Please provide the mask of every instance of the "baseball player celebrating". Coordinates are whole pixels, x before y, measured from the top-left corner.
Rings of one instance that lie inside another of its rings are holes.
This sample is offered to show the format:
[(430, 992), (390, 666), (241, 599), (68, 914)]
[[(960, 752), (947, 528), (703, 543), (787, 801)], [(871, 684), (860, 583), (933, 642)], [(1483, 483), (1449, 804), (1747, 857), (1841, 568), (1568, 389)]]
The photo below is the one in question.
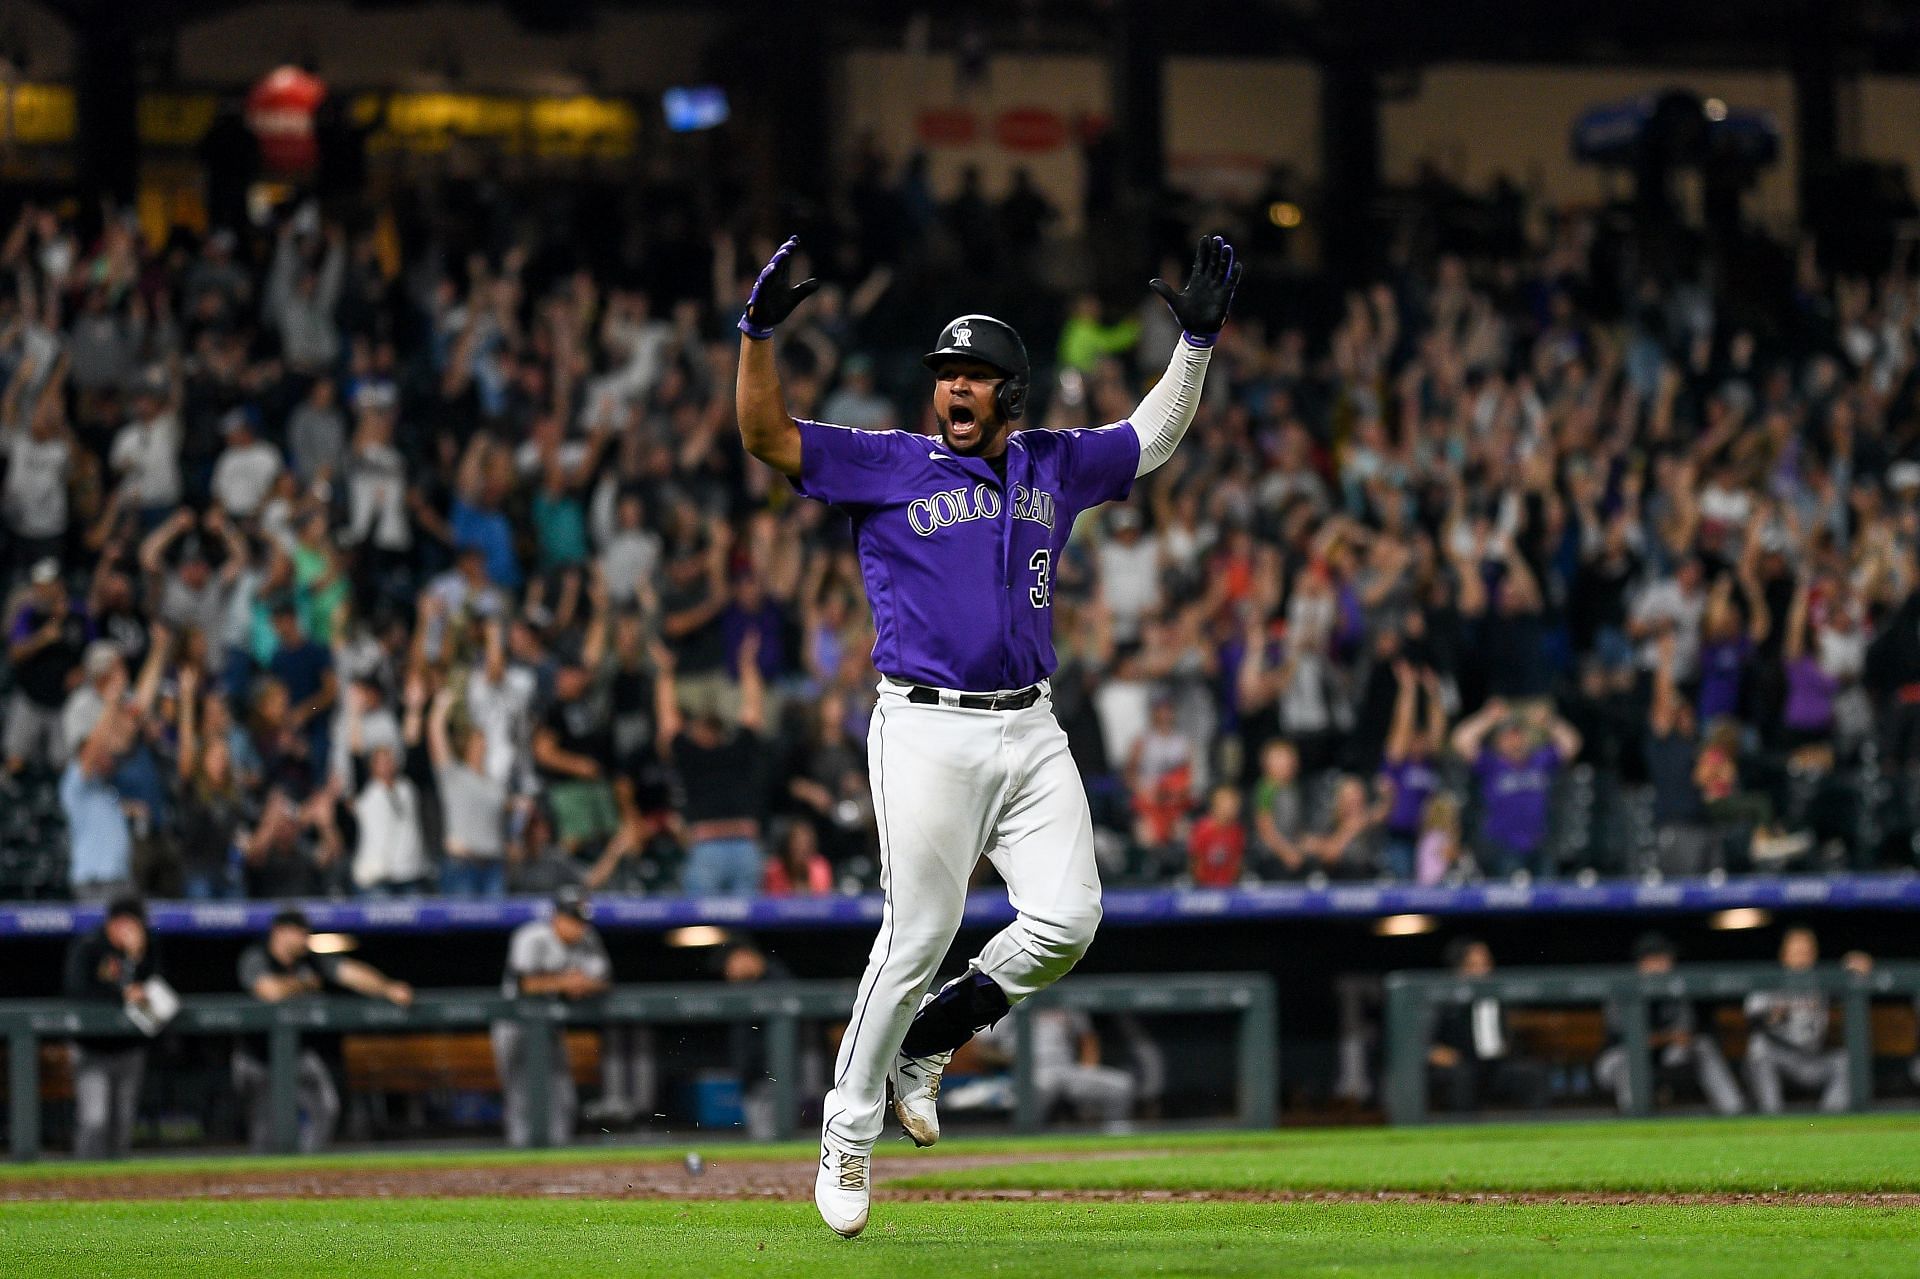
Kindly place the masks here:
[[(938, 438), (900, 430), (871, 432), (793, 419), (786, 409), (770, 337), (819, 282), (789, 280), (797, 239), (788, 239), (759, 275), (743, 314), (736, 406), (745, 447), (808, 496), (840, 508), (850, 517), (875, 625), (874, 663), (883, 676), (869, 734), (869, 760), (881, 842), (884, 909), (825, 1102), (815, 1202), (827, 1224), (845, 1238), (860, 1234), (868, 1219), (871, 1150), (880, 1133), (890, 1077), (901, 1124), (919, 1146), (937, 1141), (939, 1078), (954, 1049), (1072, 968), (1091, 940), (1102, 911), (1088, 804), (1050, 701), (1052, 569), (1081, 511), (1128, 496), (1133, 480), (1168, 460), (1194, 417), (1211, 352), (1242, 272), (1231, 246), (1217, 237), (1202, 240), (1186, 289), (1150, 282), (1184, 327), (1169, 368), (1127, 421), (1094, 429), (1013, 431), (1030, 389), (1028, 354), (1012, 327), (985, 315), (965, 315), (948, 324), (925, 362), (933, 372)], [(965, 974), (929, 996), (931, 982), (961, 922), (970, 874), (984, 851), (1004, 879), (1017, 917), (973, 958)]]

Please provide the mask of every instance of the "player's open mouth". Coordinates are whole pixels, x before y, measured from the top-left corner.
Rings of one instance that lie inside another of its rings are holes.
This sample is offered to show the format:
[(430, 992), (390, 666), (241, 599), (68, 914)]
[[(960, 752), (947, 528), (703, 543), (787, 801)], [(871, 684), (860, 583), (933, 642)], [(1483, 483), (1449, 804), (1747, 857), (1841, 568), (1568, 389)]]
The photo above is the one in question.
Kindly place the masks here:
[(948, 417), (948, 434), (950, 439), (958, 443), (971, 442), (977, 435), (977, 426), (972, 408), (962, 405), (956, 404), (950, 407)]

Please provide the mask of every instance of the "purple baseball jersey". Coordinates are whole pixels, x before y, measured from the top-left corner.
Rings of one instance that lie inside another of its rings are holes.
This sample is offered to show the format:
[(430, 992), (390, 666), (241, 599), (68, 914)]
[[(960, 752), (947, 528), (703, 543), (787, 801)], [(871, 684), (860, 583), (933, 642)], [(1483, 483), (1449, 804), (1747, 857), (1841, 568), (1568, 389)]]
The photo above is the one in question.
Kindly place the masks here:
[(1530, 852), (1543, 846), (1548, 835), (1550, 790), (1563, 761), (1553, 745), (1540, 745), (1522, 762), (1514, 763), (1492, 748), (1484, 749), (1475, 765), (1481, 788), (1483, 834), (1492, 843), (1509, 850)]
[(1440, 787), (1442, 779), (1426, 759), (1410, 757), (1396, 763), (1383, 763), (1380, 775), (1393, 783), (1393, 802), (1383, 824), (1390, 833), (1403, 836), (1413, 836), (1419, 833), (1422, 812), (1427, 801)]
[(793, 483), (800, 493), (840, 508), (849, 515), (875, 625), (874, 664), (882, 674), (904, 681), (963, 691), (982, 692), (1023, 688), (1051, 675), (1056, 666), (1051, 622), (1053, 566), (1080, 512), (1128, 496), (1141, 452), (1136, 432), (1125, 422), (1099, 428), (1019, 431), (1009, 435), (1004, 483), (986, 460), (954, 455), (939, 438), (900, 431), (872, 432), (801, 420), (802, 473)]

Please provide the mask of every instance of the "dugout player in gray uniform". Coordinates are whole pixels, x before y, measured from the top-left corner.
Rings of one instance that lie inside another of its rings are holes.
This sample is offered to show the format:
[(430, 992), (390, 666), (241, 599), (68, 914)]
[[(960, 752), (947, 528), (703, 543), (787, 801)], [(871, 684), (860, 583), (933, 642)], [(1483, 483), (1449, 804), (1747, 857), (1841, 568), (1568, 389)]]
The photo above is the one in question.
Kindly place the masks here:
[[(1186, 290), (1151, 281), (1182, 324), (1183, 335), (1163, 376), (1127, 420), (1096, 429), (1013, 431), (1025, 409), (1030, 370), (1023, 342), (1010, 326), (987, 315), (963, 315), (947, 325), (925, 362), (933, 374), (938, 437), (897, 430), (873, 432), (796, 420), (787, 411), (770, 338), (818, 281), (789, 282), (796, 239), (783, 244), (755, 283), (742, 318), (736, 410), (747, 451), (789, 478), (801, 494), (838, 507), (849, 517), (875, 624), (873, 662), (883, 677), (869, 735), (870, 767), (881, 841), (884, 912), (826, 1096), (815, 1199), (824, 1221), (844, 1238), (859, 1234), (868, 1220), (870, 1152), (881, 1130), (889, 1081), (903, 1128), (918, 1145), (936, 1141), (939, 1079), (954, 1049), (1072, 968), (1089, 944), (1102, 911), (1088, 802), (1051, 703), (1053, 568), (1081, 511), (1128, 496), (1134, 479), (1169, 459), (1198, 407), (1206, 369), (1241, 272), (1230, 245), (1214, 237), (1202, 240)], [(970, 874), (984, 853), (1005, 879), (1016, 918), (971, 961), (967, 972), (933, 995), (928, 990), (961, 921)]]
[[(1827, 1047), (1830, 1018), (1830, 997), (1819, 990), (1756, 990), (1745, 999), (1744, 1011), (1750, 1030), (1744, 1067), (1756, 1106), (1764, 1114), (1782, 1113), (1787, 1083), (1818, 1092), (1821, 1111), (1841, 1112), (1851, 1107), (1852, 1093), (1845, 1049)], [(1818, 940), (1811, 929), (1796, 926), (1783, 935), (1779, 953), (1781, 967), (1788, 972), (1809, 972), (1819, 960)], [(1847, 966), (1859, 970), (1869, 962), (1864, 955), (1848, 955)]]
[[(576, 887), (560, 889), (553, 898), (551, 917), (525, 923), (512, 934), (502, 991), (509, 997), (587, 998), (602, 994), (610, 988), (611, 964), (602, 940), (590, 924), (591, 906), (586, 894)], [(539, 1117), (531, 1112), (528, 1065), (524, 1042), (529, 1030), (518, 1021), (499, 1021), (491, 1026), (492, 1043), (503, 1088), (506, 1136), (511, 1147), (531, 1146)], [(557, 1147), (570, 1141), (575, 1120), (577, 1096), (566, 1051), (563, 1027), (556, 1023), (545, 1031), (551, 1036), (547, 1124), (548, 1143)]]

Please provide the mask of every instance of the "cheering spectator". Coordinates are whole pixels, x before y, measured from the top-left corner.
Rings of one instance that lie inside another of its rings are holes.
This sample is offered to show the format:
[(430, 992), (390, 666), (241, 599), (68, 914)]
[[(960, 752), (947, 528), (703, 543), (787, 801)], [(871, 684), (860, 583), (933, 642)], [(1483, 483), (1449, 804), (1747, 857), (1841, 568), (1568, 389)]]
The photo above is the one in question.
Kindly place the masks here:
[(342, 475), (347, 461), (347, 424), (338, 406), (338, 386), (331, 378), (314, 378), (305, 397), (294, 409), (288, 420), (287, 437), (291, 469), (303, 486), (309, 489), (330, 484)]
[(554, 674), (552, 703), (533, 734), (532, 760), (553, 810), (557, 835), (562, 844), (575, 851), (600, 844), (617, 830), (620, 820), (613, 781), (607, 770), (613, 758), (611, 716), (608, 682), (603, 671), (604, 626), (592, 624), (578, 659), (561, 665)]
[(1664, 872), (1685, 874), (1703, 870), (1719, 858), (1709, 842), (1706, 805), (1695, 779), (1700, 750), (1693, 704), (1681, 695), (1675, 675), (1676, 643), (1670, 634), (1661, 638), (1654, 676), (1653, 696), (1643, 753), (1652, 789), (1652, 814), (1657, 834), (1652, 866)]
[[(1422, 814), (1442, 784), (1436, 765), (1446, 741), (1446, 717), (1437, 674), (1432, 669), (1417, 673), (1409, 662), (1399, 661), (1393, 667), (1396, 689), (1393, 718), (1384, 750), (1380, 779), (1381, 799), (1385, 808), (1382, 870), (1398, 879), (1413, 877), (1416, 851), (1422, 831)], [(1427, 715), (1422, 724), (1415, 707), (1424, 694)]]
[(1202, 887), (1232, 887), (1239, 883), (1245, 863), (1246, 833), (1241, 820), (1241, 794), (1236, 787), (1221, 782), (1211, 790), (1206, 811), (1193, 825), (1188, 837), (1188, 857), (1189, 875), (1195, 885)]
[(1193, 804), (1196, 767), (1194, 744), (1190, 736), (1178, 726), (1173, 701), (1164, 698), (1153, 703), (1149, 728), (1136, 739), (1129, 757), (1126, 776), (1136, 816), (1135, 833), (1142, 847), (1158, 857), (1171, 847), (1176, 852)]
[(1307, 836), (1301, 843), (1309, 870), (1335, 878), (1359, 878), (1379, 873), (1378, 833), (1384, 807), (1369, 800), (1366, 784), (1360, 777), (1340, 776), (1335, 785), (1325, 833)]
[(833, 891), (832, 866), (820, 849), (814, 825), (803, 817), (788, 822), (776, 846), (774, 855), (768, 859), (762, 891), (769, 896), (820, 895)]
[(119, 654), (109, 646), (84, 649), (91, 662), (81, 664), (87, 629), (84, 617), (72, 611), (57, 561), (48, 557), (33, 565), (27, 594), (16, 607), (9, 626), (8, 660), (15, 684), (7, 702), (5, 732), (6, 771), (12, 777), (30, 765), (57, 769), (81, 743), (68, 737), (64, 725), (69, 675), (78, 663), (95, 678), (105, 678), (109, 658), (113, 669), (122, 670)]
[(434, 694), (427, 724), (427, 740), (445, 823), (444, 847), (446, 855), (440, 874), (440, 891), (456, 896), (499, 897), (505, 893), (504, 855), (509, 795), (506, 786), (487, 773), (488, 746), (484, 735), (470, 722), (460, 734), (457, 748), (448, 725), (456, 697), (449, 687)]
[(765, 688), (759, 673), (757, 633), (749, 632), (741, 644), (737, 719), (730, 727), (709, 683), (704, 693), (691, 697), (675, 684), (673, 656), (663, 647), (654, 656), (661, 674), (659, 706), (660, 740), (684, 791), (685, 838), (688, 851), (682, 884), (687, 893), (698, 896), (743, 896), (759, 891), (763, 878), (761, 838), (767, 754), (763, 738)]
[[(429, 867), (421, 821), (420, 792), (403, 771), (405, 746), (400, 742), (367, 743), (361, 698), (352, 698), (347, 713), (347, 745), (352, 764), (351, 806), (358, 832), (351, 867), (351, 878), (358, 891), (369, 896), (409, 895), (421, 891), (429, 881)], [(411, 705), (408, 717), (417, 719), (420, 707)]]
[(1274, 740), (1266, 743), (1261, 750), (1259, 779), (1254, 794), (1254, 836), (1268, 873), (1291, 874), (1300, 872), (1305, 864), (1302, 841), (1306, 831), (1306, 812), (1299, 782), (1299, 754), (1289, 742)]
[(203, 695), (199, 670), (189, 664), (180, 671), (177, 758), (180, 803), (179, 810), (184, 895), (193, 900), (215, 900), (238, 897), (244, 889), (237, 871), (241, 849), (256, 818), (252, 793), (236, 770), (230, 736), (216, 729), (214, 707), (224, 707), (216, 692)]
[(246, 407), (232, 409), (221, 421), (221, 432), (225, 442), (216, 462), (211, 479), (212, 492), (230, 518), (244, 522), (259, 514), (282, 471), (280, 455), (273, 445), (259, 438), (254, 410)]
[(183, 483), (180, 466), (182, 431), (179, 415), (182, 390), (178, 377), (157, 368), (143, 373), (132, 388), (129, 420), (114, 437), (109, 457), (112, 470), (121, 476), (134, 508), (139, 510), (143, 524), (150, 528), (168, 517), (183, 495)]
[(1493, 872), (1504, 876), (1524, 871), (1541, 877), (1549, 873), (1549, 794), (1561, 767), (1579, 754), (1580, 738), (1570, 725), (1553, 714), (1551, 706), (1537, 702), (1523, 714), (1512, 711), (1504, 700), (1495, 698), (1455, 728), (1451, 744), (1456, 754), (1471, 763), (1478, 781), (1481, 810), (1480, 840), (1487, 853), (1483, 863)]
[(53, 558), (56, 568), (67, 536), (70, 516), (69, 489), (77, 451), (68, 426), (65, 380), (69, 359), (62, 353), (46, 379), (35, 385), (40, 360), (30, 355), (17, 366), (0, 403), (0, 442), (8, 462), (0, 503), (13, 544), (12, 557), (15, 570)]
[(1473, 876), (1477, 870), (1463, 849), (1459, 800), (1451, 793), (1443, 791), (1435, 794), (1427, 801), (1421, 820), (1422, 833), (1416, 852), (1415, 881), (1423, 887), (1458, 881)]

